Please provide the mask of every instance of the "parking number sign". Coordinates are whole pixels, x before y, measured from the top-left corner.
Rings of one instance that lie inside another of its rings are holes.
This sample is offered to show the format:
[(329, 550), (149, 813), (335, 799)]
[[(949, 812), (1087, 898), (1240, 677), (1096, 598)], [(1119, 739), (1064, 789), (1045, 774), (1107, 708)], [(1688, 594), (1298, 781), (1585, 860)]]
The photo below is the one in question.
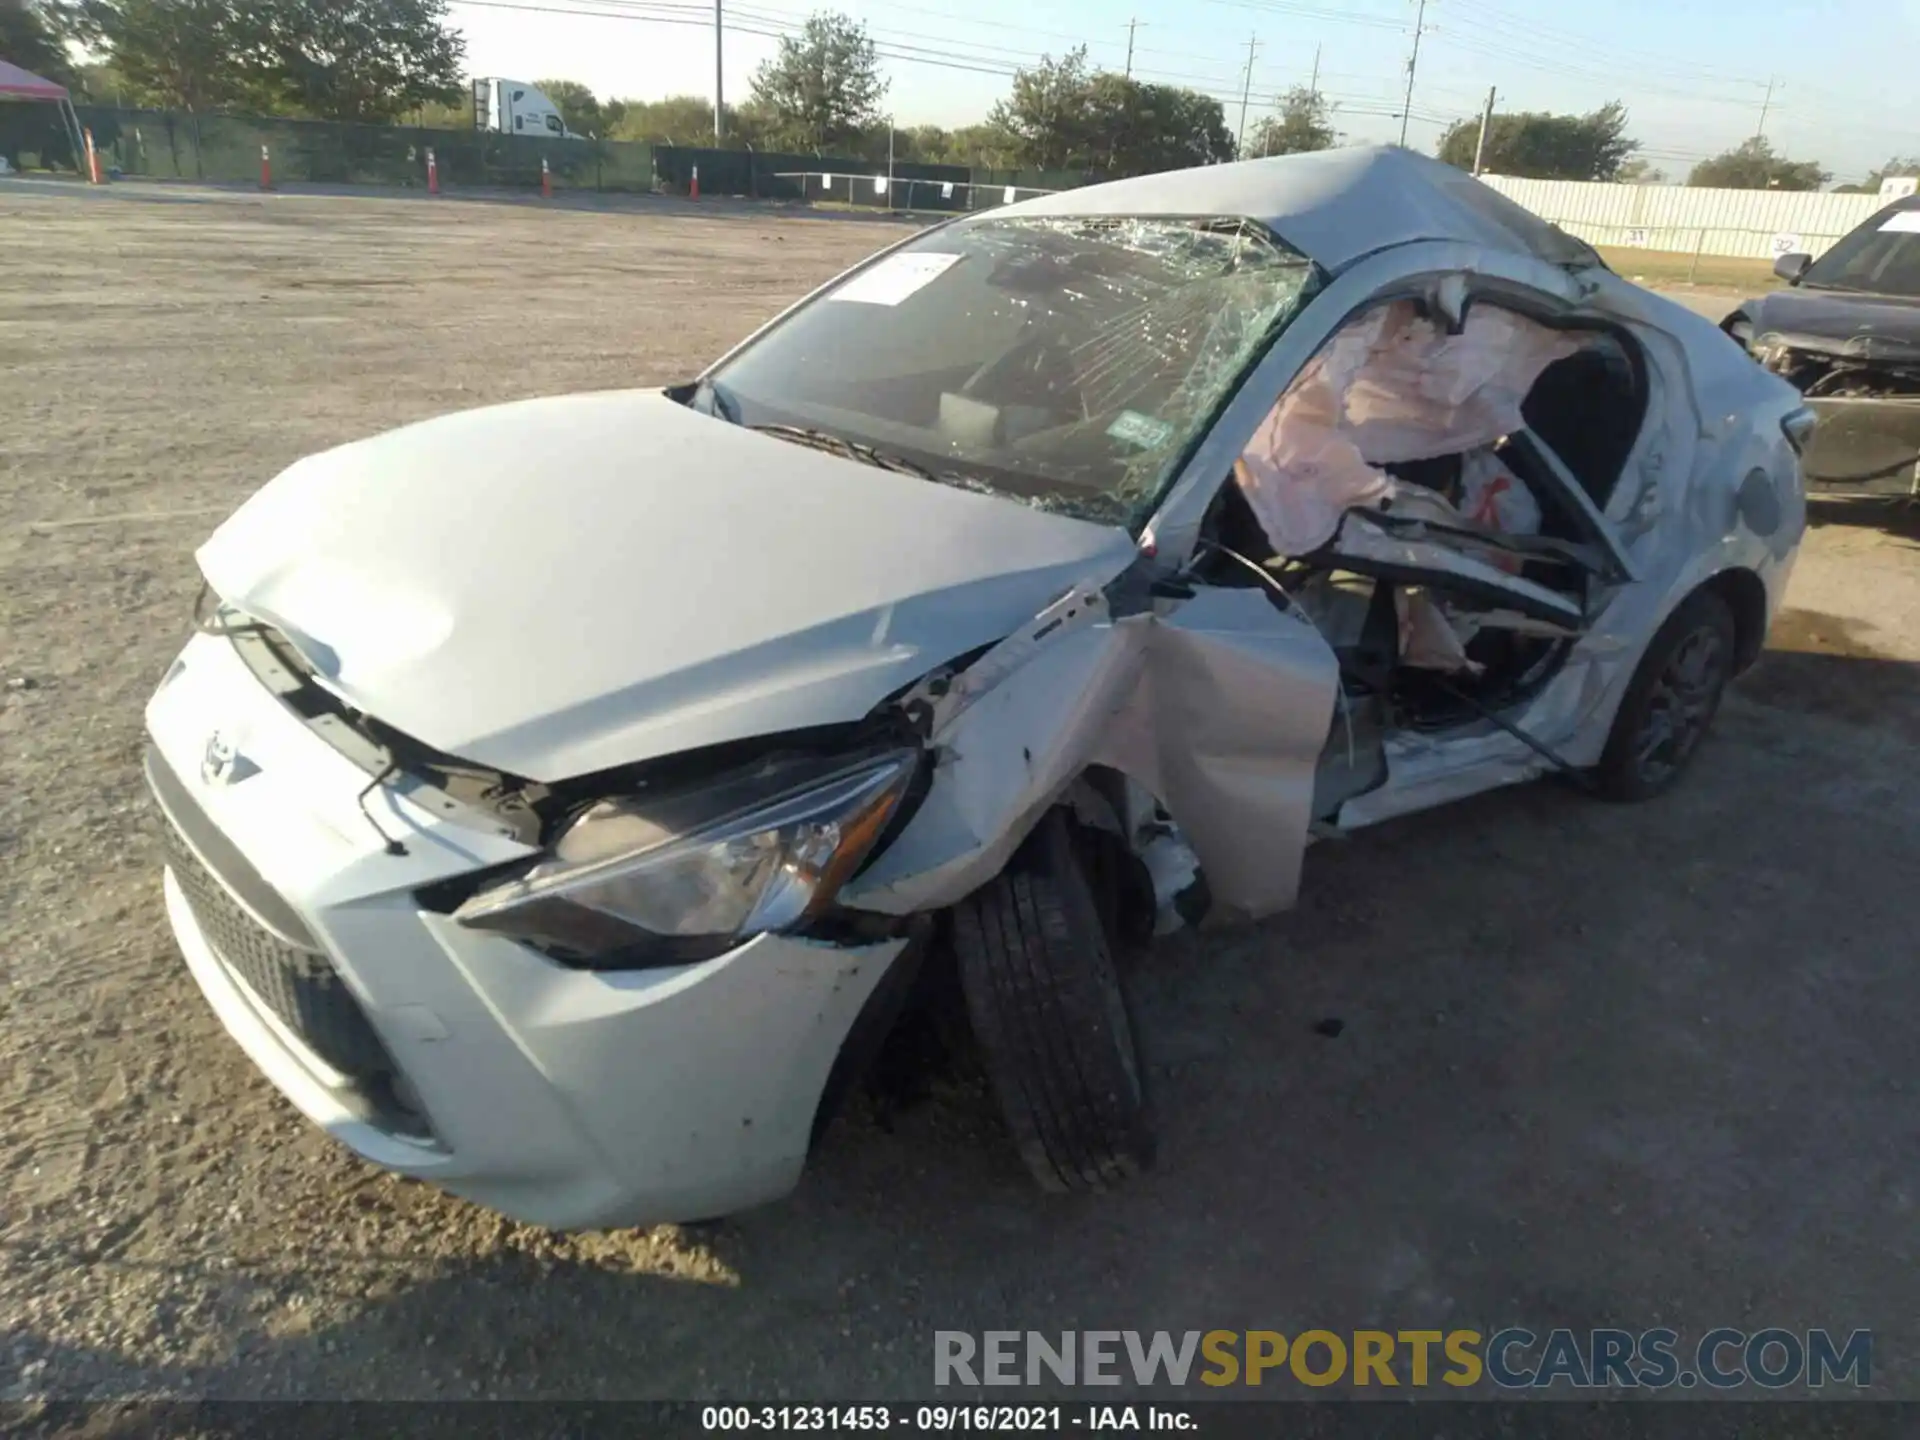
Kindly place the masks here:
[(1781, 232), (1774, 235), (1771, 242), (1771, 252), (1775, 257), (1803, 252), (1801, 237), (1797, 233)]
[(1642, 228), (1634, 228), (1627, 231), (1624, 244), (1630, 247), (1644, 248), (1651, 245), (1652, 233), (1650, 229)]

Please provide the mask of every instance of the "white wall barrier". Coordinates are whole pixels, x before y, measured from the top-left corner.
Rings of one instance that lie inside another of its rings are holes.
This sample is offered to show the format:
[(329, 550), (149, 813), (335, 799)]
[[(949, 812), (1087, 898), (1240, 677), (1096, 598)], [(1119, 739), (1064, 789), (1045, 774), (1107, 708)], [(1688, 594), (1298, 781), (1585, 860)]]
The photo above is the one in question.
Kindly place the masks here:
[(1528, 209), (1590, 243), (1701, 255), (1766, 259), (1795, 251), (1818, 255), (1888, 202), (1881, 195), (1767, 191), (1540, 180), (1484, 176), (1486, 183)]

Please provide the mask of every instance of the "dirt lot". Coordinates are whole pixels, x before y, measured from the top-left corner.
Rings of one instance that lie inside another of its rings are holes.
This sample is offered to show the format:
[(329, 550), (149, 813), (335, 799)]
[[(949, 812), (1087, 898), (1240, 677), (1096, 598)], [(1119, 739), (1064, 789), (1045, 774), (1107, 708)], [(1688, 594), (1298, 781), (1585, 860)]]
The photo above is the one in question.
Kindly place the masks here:
[(1145, 975), (1144, 1024), (1165, 1139), (1159, 1171), (1107, 1199), (1051, 1200), (1033, 1192), (980, 1092), (942, 1083), (921, 1103), (863, 1107), (839, 1125), (791, 1201), (711, 1228), (548, 1237), (369, 1170), (305, 1125), (226, 1040), (173, 951), (160, 917), (156, 823), (138, 779), (141, 704), (188, 627), (195, 546), (219, 515), (300, 454), (456, 406), (673, 379), (896, 230), (873, 222), (666, 207), (603, 215), (519, 206), (136, 191), (89, 195), (0, 186), (0, 702), (0, 1173), (0, 1392), (246, 1396), (913, 1396), (930, 1391), (933, 1329), (1675, 1326), (1875, 1328), (1877, 1390), (1920, 1397), (1913, 1285), (1920, 990), (1912, 969), (1920, 852), (1920, 556), (1905, 512), (1823, 509), (1772, 652), (1741, 688), (1688, 784), (1650, 807), (1608, 808), (1550, 783), (1495, 795), (1312, 851), (1300, 910), (1250, 932), (1172, 944)]

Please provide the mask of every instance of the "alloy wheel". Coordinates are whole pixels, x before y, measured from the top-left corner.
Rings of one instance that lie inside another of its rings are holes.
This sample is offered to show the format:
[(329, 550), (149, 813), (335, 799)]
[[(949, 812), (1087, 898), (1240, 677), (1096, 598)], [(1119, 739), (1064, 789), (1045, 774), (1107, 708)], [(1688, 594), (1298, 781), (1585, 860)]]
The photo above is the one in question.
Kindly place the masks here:
[(1634, 749), (1641, 775), (1648, 784), (1661, 784), (1684, 764), (1710, 725), (1727, 681), (1728, 652), (1723, 636), (1712, 625), (1703, 625), (1689, 633), (1674, 652), (1649, 693), (1646, 716)]

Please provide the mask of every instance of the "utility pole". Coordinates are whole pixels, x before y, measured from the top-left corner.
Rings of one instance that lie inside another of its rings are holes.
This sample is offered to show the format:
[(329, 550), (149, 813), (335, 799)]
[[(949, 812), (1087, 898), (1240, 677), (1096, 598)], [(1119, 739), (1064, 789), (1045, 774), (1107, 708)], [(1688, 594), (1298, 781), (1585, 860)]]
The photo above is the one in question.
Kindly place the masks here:
[[(1135, 32), (1140, 23), (1136, 18), (1130, 18), (1127, 24), (1128, 36), (1124, 78), (1130, 83), (1134, 50)], [(1118, 128), (1116, 132), (1110, 139), (1108, 165), (1109, 173), (1113, 170), (1116, 163), (1119, 133), (1125, 129), (1126, 123), (1123, 117), (1117, 122)]]
[(714, 0), (715, 85), (714, 90), (713, 131), (715, 147), (722, 145), (724, 137), (724, 109), (723, 12), (723, 0)]
[(1496, 87), (1490, 87), (1481, 122), (1472, 172), (1477, 177), (1483, 173), (1486, 149), (1493, 111), (1496, 100)]
[(1779, 82), (1777, 77), (1770, 76), (1766, 86), (1765, 96), (1760, 112), (1755, 138), (1764, 140), (1764, 128), (1775, 89)]
[(1409, 120), (1417, 66), (1419, 47), (1424, 27), (1424, 11), (1427, 0), (1417, 0), (1417, 13), (1411, 54), (1407, 66), (1407, 79), (1399, 142), (1402, 148), (1406, 147)]
[(1309, 93), (1314, 96), (1318, 96), (1317, 84), (1321, 58), (1321, 45), (1316, 45), (1315, 53), (1309, 86)]
[(1236, 140), (1236, 157), (1244, 152), (1244, 138), (1251, 84), (1251, 75), (1254, 58), (1257, 47), (1257, 34), (1250, 35), (1243, 90), (1238, 134)]

